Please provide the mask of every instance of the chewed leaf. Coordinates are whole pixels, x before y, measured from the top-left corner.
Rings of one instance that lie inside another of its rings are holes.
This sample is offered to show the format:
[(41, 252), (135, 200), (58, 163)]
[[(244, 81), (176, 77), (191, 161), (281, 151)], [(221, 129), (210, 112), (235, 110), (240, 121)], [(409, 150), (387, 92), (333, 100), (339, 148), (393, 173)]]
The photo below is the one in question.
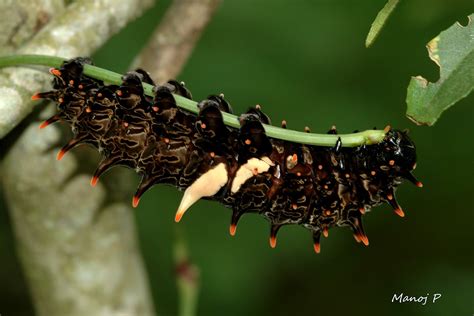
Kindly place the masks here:
[(456, 23), (446, 30), (441, 33), (427, 44), (429, 56), (440, 68), (440, 77), (438, 81), (434, 83), (429, 82), (424, 78), (420, 76), (412, 77), (408, 88), (406, 101), (407, 103), (407, 117), (418, 125), (432, 125), (437, 121), (441, 114), (455, 103), (469, 94), (474, 89), (474, 21), (474, 13), (468, 17), (469, 21), (467, 26)]
[(388, 19), (398, 4), (399, 0), (388, 0), (384, 7), (380, 10), (372, 24), (368, 34), (366, 40), (365, 44), (367, 48), (371, 46), (376, 39), (386, 23)]

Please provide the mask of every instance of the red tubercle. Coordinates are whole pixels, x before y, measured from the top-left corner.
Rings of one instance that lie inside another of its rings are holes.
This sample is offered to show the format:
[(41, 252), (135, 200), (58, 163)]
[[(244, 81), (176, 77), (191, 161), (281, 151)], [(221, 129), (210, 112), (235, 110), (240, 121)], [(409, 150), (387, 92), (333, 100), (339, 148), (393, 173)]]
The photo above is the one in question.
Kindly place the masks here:
[(277, 243), (277, 241), (276, 236), (270, 236), (269, 241), (270, 246), (271, 248), (275, 248)]
[(138, 196), (133, 196), (132, 202), (132, 206), (135, 208), (138, 207), (140, 199), (140, 197)]
[(237, 228), (236, 224), (231, 224), (229, 227), (229, 232), (231, 236), (235, 236), (236, 232), (236, 228)]
[(321, 249), (320, 244), (319, 242), (315, 242), (313, 245), (314, 251), (318, 254), (320, 253)]
[(177, 212), (175, 216), (175, 221), (176, 223), (180, 222), (181, 219), (184, 213), (178, 212)]
[(90, 184), (92, 187), (95, 187), (99, 179), (99, 177), (95, 176), (94, 175), (91, 179)]
[(36, 93), (31, 96), (31, 100), (37, 100), (42, 99), (41, 94), (42, 93)]
[(44, 122), (40, 124), (39, 129), (42, 129), (50, 125), (50, 122), (46, 120), (45, 122), (44, 120)]
[(66, 151), (62, 149), (58, 152), (56, 159), (59, 161), (62, 159), (67, 151)]
[(394, 209), (394, 212), (399, 216), (403, 218), (404, 216), (405, 218), (405, 214), (404, 211), (400, 208), (396, 208), (398, 209)]
[(55, 68), (50, 68), (49, 71), (52, 75), (59, 77), (61, 76), (61, 71)]
[(358, 237), (362, 243), (366, 246), (370, 245), (369, 244), (369, 241), (367, 236), (362, 234), (359, 234)]
[(39, 127), (41, 129), (42, 129), (50, 125), (51, 124), (56, 122), (60, 120), (60, 116), (58, 115), (54, 115), (43, 122)]
[(354, 233), (353, 236), (356, 242), (359, 243), (361, 242), (360, 238), (358, 237), (360, 236)]

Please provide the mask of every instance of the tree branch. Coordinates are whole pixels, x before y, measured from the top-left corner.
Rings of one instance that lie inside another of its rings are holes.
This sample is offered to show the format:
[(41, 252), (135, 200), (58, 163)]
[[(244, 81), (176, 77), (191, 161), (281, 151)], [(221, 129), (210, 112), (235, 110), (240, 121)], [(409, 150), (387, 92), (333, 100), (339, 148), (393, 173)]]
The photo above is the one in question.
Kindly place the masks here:
[(63, 0), (18, 0), (14, 1), (0, 1), (0, 12), (9, 12), (0, 19), (0, 50), (0, 55), (10, 54), (30, 39), (35, 34), (40, 30), (55, 16), (63, 12), (65, 6)]
[(60, 132), (55, 127), (39, 134), (36, 126), (31, 125), (24, 133), (6, 156), (3, 166), (3, 182), (17, 241), (17, 247), (32, 294), (37, 315), (152, 315), (152, 306), (136, 241), (133, 220), (133, 212), (123, 204), (115, 203), (104, 207), (106, 192), (103, 186), (92, 189), (89, 184), (89, 176), (79, 175), (72, 177), (76, 171), (77, 162), (72, 154), (59, 163), (53, 163), (55, 153), (48, 150), (60, 140)]
[(221, 1), (219, 0), (174, 0), (165, 15), (159, 26), (153, 34), (147, 46), (142, 50), (133, 63), (133, 67), (140, 67), (150, 72), (152, 77), (156, 83), (162, 83), (176, 77), (187, 60), (206, 26), (209, 22)]
[[(38, 127), (34, 124), (29, 126), (6, 155), (2, 167), (2, 178), (6, 200), (10, 213), (17, 242), (17, 247), (38, 315), (153, 315), (153, 306), (136, 240), (132, 210), (123, 203), (112, 202), (103, 185), (99, 184), (93, 191), (89, 185), (89, 176), (76, 174), (78, 165), (74, 155), (69, 155), (56, 164), (50, 149), (57, 145), (60, 138), (59, 128), (53, 126), (41, 133), (36, 132)], [(69, 57), (80, 55), (89, 55), (112, 35), (151, 4), (150, 0), (99, 1), (79, 0), (67, 7), (65, 12), (55, 19), (18, 52), (24, 52), (64, 54)], [(32, 108), (30, 93), (45, 89), (51, 80), (49, 75), (30, 69), (5, 69), (0, 76), (0, 135), (4, 135), (20, 121)]]
[(53, 163), (55, 153), (48, 150), (60, 140), (60, 134), (57, 128), (49, 129), (41, 133), (37, 133), (37, 126), (31, 125), (6, 155), (3, 167), (3, 183), (17, 241), (17, 248), (32, 294), (37, 315), (149, 315), (153, 313), (144, 271), (136, 242), (133, 214), (125, 204), (115, 203), (104, 207), (106, 192), (103, 186), (92, 189), (89, 184), (89, 176), (79, 175), (72, 177), (76, 171), (77, 162), (73, 155), (69, 155), (60, 163)]
[[(69, 58), (80, 56), (88, 56), (105, 42), (111, 36), (116, 33), (128, 23), (139, 15), (152, 4), (154, 0), (125, 0), (118, 2), (114, 0), (100, 0), (96, 1), (78, 0), (67, 7), (63, 14), (57, 16), (30, 41), (15, 53), (20, 54), (49, 54), (62, 56)], [(5, 69), (0, 74), (0, 139), (4, 136), (20, 122), (33, 108), (30, 98), (33, 93), (47, 88), (51, 80), (49, 75), (29, 69)], [(4, 10), (3, 15), (9, 15)], [(81, 21), (75, 24), (74, 21)]]

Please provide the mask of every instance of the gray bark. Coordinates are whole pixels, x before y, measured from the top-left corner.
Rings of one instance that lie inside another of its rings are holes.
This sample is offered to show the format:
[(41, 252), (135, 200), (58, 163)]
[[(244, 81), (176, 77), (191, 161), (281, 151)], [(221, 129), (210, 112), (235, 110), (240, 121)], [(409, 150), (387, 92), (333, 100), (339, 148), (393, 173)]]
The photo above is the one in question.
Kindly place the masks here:
[(0, 55), (6, 55), (12, 53), (18, 48), (26, 42), (36, 33), (40, 30), (49, 22), (52, 17), (63, 12), (65, 6), (63, 0), (4, 0), (0, 2), (0, 12), (9, 13), (4, 15), (0, 21)]
[[(54, 161), (55, 151), (50, 149), (57, 146), (61, 137), (58, 127), (52, 126), (38, 134), (37, 124), (30, 125), (7, 154), (1, 166), (3, 184), (17, 240), (19, 253), (38, 315), (153, 315), (153, 308), (135, 235), (132, 209), (122, 202), (124, 193), (129, 194), (131, 172), (114, 172), (114, 186), (109, 188), (106, 181), (101, 181), (95, 189), (89, 186), (90, 175), (79, 174), (75, 155), (70, 153), (60, 162)], [(92, 1), (78, 1), (50, 23), (35, 37), (16, 52), (57, 55), (65, 57), (86, 56), (150, 4), (150, 0), (128, 0), (119, 2), (110, 0)], [(136, 65), (158, 73), (161, 81), (177, 75), (216, 8), (219, 0), (175, 0), (147, 46), (137, 58)], [(32, 93), (48, 89), (51, 76), (31, 69), (13, 68), (0, 71), (0, 138), (7, 133), (31, 111), (32, 105), (29, 99)], [(189, 265), (184, 271), (186, 277), (178, 275), (182, 311), (194, 314), (198, 286), (196, 267)], [(190, 282), (189, 273), (196, 275)], [(177, 265), (182, 265), (180, 256)], [(75, 24), (70, 21), (82, 21)]]
[[(56, 16), (27, 43), (14, 53), (21, 54), (42, 54), (59, 56), (69, 58), (80, 56), (89, 56), (109, 38), (120, 30), (130, 21), (138, 16), (153, 3), (153, 0), (78, 0), (67, 7), (63, 13)], [(33, 93), (47, 89), (51, 80), (49, 75), (45, 73), (26, 68), (10, 68), (0, 71), (0, 139), (4, 136), (20, 122), (33, 108), (30, 98)], [(8, 11), (5, 11), (2, 18), (9, 19)]]
[(205, 28), (220, 4), (221, 0), (174, 0), (164, 16), (162, 21), (159, 26), (154, 32), (148, 45), (142, 50), (133, 63), (135, 67), (141, 67), (150, 72), (155, 82), (161, 84), (177, 76), (190, 55)]
[[(74, 155), (68, 155), (60, 162), (55, 162), (54, 154), (50, 149), (56, 146), (60, 138), (59, 128), (53, 126), (39, 133), (37, 123), (27, 128), (7, 154), (2, 164), (2, 179), (5, 198), (9, 209), (16, 238), (18, 252), (32, 296), (37, 315), (153, 315), (153, 307), (143, 266), (136, 239), (132, 209), (123, 203), (110, 201), (104, 185), (100, 184), (93, 190), (89, 184), (89, 176), (77, 174), (77, 162)], [(32, 53), (56, 55), (68, 57), (89, 55), (131, 20), (143, 12), (153, 2), (149, 0), (97, 1), (82, 0), (70, 5), (21, 48), (15, 53)], [(7, 133), (32, 110), (31, 93), (48, 89), (51, 77), (43, 72), (22, 68), (9, 68), (0, 72), (0, 137)], [(108, 198), (105, 206), (106, 194)]]
[(135, 234), (133, 214), (130, 208), (122, 203), (115, 203), (104, 206), (106, 191), (102, 184), (93, 189), (89, 184), (90, 175), (76, 174), (77, 161), (74, 155), (67, 156), (60, 162), (55, 161), (55, 151), (50, 150), (60, 139), (59, 128), (51, 127), (39, 133), (36, 123), (27, 129), (6, 156), (3, 165), (3, 184), (17, 241), (17, 248), (33, 298), (37, 315), (153, 315), (145, 273), (139, 252)]

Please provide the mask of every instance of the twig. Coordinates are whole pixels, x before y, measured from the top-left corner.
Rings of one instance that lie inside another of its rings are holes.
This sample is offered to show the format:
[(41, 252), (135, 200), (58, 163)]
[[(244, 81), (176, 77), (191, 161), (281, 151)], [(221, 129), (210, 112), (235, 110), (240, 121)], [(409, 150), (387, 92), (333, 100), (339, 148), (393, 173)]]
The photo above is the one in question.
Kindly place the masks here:
[(188, 58), (206, 26), (219, 6), (220, 0), (174, 0), (165, 15), (162, 21), (153, 34), (147, 46), (142, 50), (133, 63), (133, 67), (140, 67), (150, 72), (155, 82), (162, 83), (177, 76)]
[[(349, 134), (330, 135), (328, 134), (317, 134), (290, 130), (264, 124), (265, 131), (268, 136), (279, 139), (307, 144), (323, 146), (334, 146), (340, 137), (343, 147), (354, 147), (366, 144), (368, 145), (378, 143), (384, 139), (386, 133), (382, 130), (368, 130), (361, 132)], [(58, 67), (64, 59), (60, 57), (46, 56), (25, 55), (19, 56), (0, 57), (0, 67), (29, 64), (32, 65), (48, 65), (52, 67)], [(121, 84), (121, 75), (95, 66), (85, 65), (84, 73), (93, 78), (100, 79), (115, 84)], [(198, 113), (197, 103), (175, 94), (176, 101), (179, 107), (194, 113)], [(239, 121), (237, 117), (227, 113), (223, 113), (224, 121), (226, 125), (236, 128), (240, 127)], [(144, 84), (145, 93), (150, 96), (153, 96), (153, 86), (148, 84)]]

